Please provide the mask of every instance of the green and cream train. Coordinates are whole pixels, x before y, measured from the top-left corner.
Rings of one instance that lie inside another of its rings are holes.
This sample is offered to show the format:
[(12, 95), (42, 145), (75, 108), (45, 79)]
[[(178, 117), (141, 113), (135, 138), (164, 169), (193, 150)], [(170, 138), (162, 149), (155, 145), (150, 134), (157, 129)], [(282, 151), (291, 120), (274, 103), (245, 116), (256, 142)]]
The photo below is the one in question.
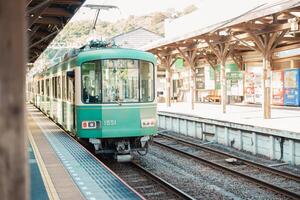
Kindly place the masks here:
[(155, 72), (156, 59), (153, 54), (137, 50), (112, 47), (93, 47), (79, 50), (75, 50), (67, 54), (62, 62), (52, 67), (41, 73), (35, 74), (32, 79), (28, 81), (28, 89), (30, 101), (43, 112), (76, 138), (87, 141), (93, 145), (97, 153), (113, 153), (117, 159), (130, 159), (132, 151), (137, 151), (141, 154), (147, 152), (149, 143), (157, 130), (156, 117)]

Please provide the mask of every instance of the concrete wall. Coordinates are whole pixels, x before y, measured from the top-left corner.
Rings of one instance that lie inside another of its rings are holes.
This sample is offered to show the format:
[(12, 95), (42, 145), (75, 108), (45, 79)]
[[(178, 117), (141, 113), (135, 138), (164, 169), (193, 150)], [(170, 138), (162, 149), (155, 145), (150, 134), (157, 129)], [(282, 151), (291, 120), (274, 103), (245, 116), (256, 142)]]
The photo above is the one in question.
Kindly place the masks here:
[(224, 122), (208, 119), (199, 118), (168, 113), (158, 112), (158, 127), (164, 129), (171, 130), (180, 134), (201, 139), (205, 141), (213, 141), (237, 149), (249, 152), (255, 155), (258, 154), (263, 155), (271, 159), (281, 160), (293, 164), (300, 165), (300, 140), (293, 138), (287, 136), (291, 134), (286, 134), (287, 137), (281, 136), (285, 133), (277, 134), (278, 133), (270, 134), (270, 130), (265, 132), (258, 127), (243, 126), (243, 125)]

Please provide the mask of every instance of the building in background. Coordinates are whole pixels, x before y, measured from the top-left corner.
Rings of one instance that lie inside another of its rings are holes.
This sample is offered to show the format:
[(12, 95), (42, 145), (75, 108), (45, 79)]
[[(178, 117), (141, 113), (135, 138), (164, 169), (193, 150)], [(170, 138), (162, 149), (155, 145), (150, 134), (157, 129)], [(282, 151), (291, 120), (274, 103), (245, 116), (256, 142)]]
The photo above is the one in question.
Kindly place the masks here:
[[(165, 38), (150, 47), (155, 50), (165, 48), (174, 49), (177, 42), (183, 41), (188, 42), (192, 41), (191, 34), (195, 38), (196, 34), (201, 35), (214, 26), (219, 27), (223, 26), (225, 21), (225, 25), (241, 15), (246, 15), (250, 9), (259, 9), (267, 4), (259, 5), (259, 2), (248, 2), (233, 11), (224, 9), (216, 16), (216, 8), (214, 4), (206, 1), (199, 9), (187, 15), (174, 19), (165, 19)], [(234, 60), (230, 57), (227, 59), (225, 72), (227, 81), (227, 95), (228, 103), (239, 103), (262, 104), (263, 100), (263, 58), (260, 52), (256, 51), (241, 52), (242, 66), (238, 66)], [(299, 43), (295, 40), (296, 44), (274, 49), (272, 56), (272, 60), (271, 65), (272, 69), (271, 78), (271, 102), (273, 105), (300, 106), (300, 52)], [(205, 59), (197, 61), (195, 73), (195, 101), (198, 102), (208, 101), (213, 102), (219, 102), (221, 98), (220, 89), (220, 66), (212, 68)], [(171, 81), (171, 100), (177, 101), (189, 102), (190, 92), (191, 77), (188, 65), (183, 59), (179, 68), (176, 64), (171, 67), (172, 72)], [(300, 32), (298, 29), (294, 32), (290, 28), (285, 35), (286, 40), (292, 39), (299, 36)], [(160, 94), (165, 92), (161, 90), (167, 86), (165, 81), (161, 80), (161, 89)], [(161, 66), (159, 73), (164, 74), (165, 69)], [(270, 7), (275, 6), (270, 2)], [(284, 0), (279, 3), (284, 4)], [(178, 58), (181, 55), (177, 53)], [(285, 19), (289, 24), (289, 20)]]
[(127, 48), (138, 49), (143, 46), (147, 44), (160, 39), (163, 38), (162, 36), (144, 28), (140, 27), (131, 31), (117, 35), (111, 38), (110, 40), (114, 41), (116, 45), (117, 45), (123, 48)]

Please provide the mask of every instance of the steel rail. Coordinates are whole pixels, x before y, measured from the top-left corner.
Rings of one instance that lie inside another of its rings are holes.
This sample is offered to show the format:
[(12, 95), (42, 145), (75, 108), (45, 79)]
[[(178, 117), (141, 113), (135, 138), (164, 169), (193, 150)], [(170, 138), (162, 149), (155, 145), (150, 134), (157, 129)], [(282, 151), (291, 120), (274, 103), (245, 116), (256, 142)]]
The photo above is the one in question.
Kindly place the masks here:
[[(133, 161), (130, 161), (131, 165), (141, 171), (149, 177), (151, 178), (151, 180), (163, 186), (175, 196), (179, 197), (181, 199), (191, 200), (195, 200), (196, 199), (192, 197), (178, 188), (174, 186), (158, 176), (146, 169), (137, 163)], [(77, 140), (75, 140), (81, 144), (83, 148), (84, 148), (92, 154), (93, 154), (95, 158), (99, 160), (100, 162), (104, 162), (105, 165), (110, 168), (105, 161), (101, 161), (98, 156), (91, 152), (86, 143), (83, 143)], [(114, 171), (116, 174), (118, 173)], [(68, 134), (67, 131), (66, 133)], [(111, 170), (113, 171), (112, 168)], [(129, 185), (128, 182), (127, 184)], [(133, 186), (132, 188), (134, 188)]]
[(158, 134), (161, 135), (161, 136), (175, 140), (181, 143), (183, 143), (194, 147), (199, 148), (207, 152), (210, 152), (221, 155), (236, 159), (242, 161), (247, 164), (269, 172), (280, 176), (286, 178), (291, 179), (295, 181), (300, 182), (300, 176), (298, 175), (287, 172), (270, 167), (253, 161), (242, 158), (239, 157), (222, 151), (205, 146), (189, 141), (187, 141), (183, 139), (174, 137), (166, 134), (160, 133)]
[[(181, 199), (191, 200), (195, 200), (196, 199), (166, 181), (148, 170), (143, 167), (137, 163), (132, 161), (131, 163), (134, 167), (143, 172), (147, 176), (151, 178), (151, 180), (163, 186), (164, 186), (165, 189), (169, 191), (175, 196)], [(91, 149), (89, 149), (88, 144), (81, 140), (76, 140), (79, 139), (72, 135), (59, 124), (54, 121), (53, 119), (48, 117), (48, 119), (55, 123), (58, 126), (56, 127), (62, 130), (62, 131), (72, 139), (80, 144), (86, 152), (90, 153), (94, 158), (100, 162), (102, 162), (96, 154), (91, 151)], [(46, 117), (48, 115), (38, 108)], [(134, 188), (130, 186), (130, 188), (128, 189)], [(105, 162), (105, 166), (108, 167), (106, 164)]]
[(132, 162), (133, 165), (144, 173), (148, 176), (155, 182), (157, 182), (162, 185), (174, 194), (174, 195), (179, 197), (180, 198), (190, 200), (194, 200), (196, 199), (192, 197), (178, 188), (171, 184), (166, 181), (148, 170), (143, 167), (135, 162)]
[(284, 188), (279, 187), (275, 185), (271, 184), (267, 182), (242, 173), (229, 168), (214, 162), (205, 159), (175, 148), (157, 141), (154, 141), (154, 144), (158, 145), (171, 150), (178, 153), (182, 154), (186, 156), (202, 162), (215, 169), (221, 170), (227, 172), (228, 172), (234, 175), (237, 175), (246, 179), (257, 185), (259, 185), (263, 187), (271, 190), (275, 192), (275, 193), (279, 193), (285, 196), (287, 196), (293, 199), (300, 199), (300, 194), (291, 191)]

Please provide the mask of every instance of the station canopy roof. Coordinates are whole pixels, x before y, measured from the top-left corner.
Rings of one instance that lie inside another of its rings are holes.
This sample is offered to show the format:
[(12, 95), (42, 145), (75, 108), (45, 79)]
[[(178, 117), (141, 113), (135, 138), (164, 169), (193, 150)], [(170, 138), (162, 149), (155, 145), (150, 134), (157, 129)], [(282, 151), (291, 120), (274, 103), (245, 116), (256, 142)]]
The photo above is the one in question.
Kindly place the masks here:
[(39, 56), (47, 47), (50, 43), (55, 37), (63, 28), (72, 17), (75, 13), (86, 0), (27, 0), (27, 8), (26, 15), (28, 22), (27, 26), (28, 46), (28, 62), (31, 63), (35, 61)]
[[(140, 48), (143, 50), (149, 51), (158, 55), (172, 55), (179, 54), (178, 48), (189, 49), (211, 49), (207, 42), (208, 41), (212, 44), (218, 44), (226, 42), (234, 42), (236, 43), (234, 51), (238, 53), (255, 50), (256, 46), (253, 42), (255, 42), (253, 35), (263, 38), (265, 33), (276, 33), (285, 35), (277, 42), (275, 52), (288, 46), (293, 46), (300, 48), (299, 41), (300, 43), (300, 0), (278, 0), (276, 1), (271, 1), (250, 7), (242, 12), (242, 13), (238, 11), (234, 17), (223, 19), (219, 17), (219, 21), (212, 20), (214, 23), (200, 27), (189, 32), (167, 37), (149, 44)], [(210, 20), (203, 16), (198, 16), (198, 18), (193, 21), (199, 24), (201, 20)], [(296, 31), (291, 31), (293, 21), (299, 26)], [(198, 11), (200, 15), (206, 12), (201, 12), (201, 6)], [(235, 12), (233, 7), (229, 12)], [(222, 15), (222, 13), (218, 13), (217, 15)]]

